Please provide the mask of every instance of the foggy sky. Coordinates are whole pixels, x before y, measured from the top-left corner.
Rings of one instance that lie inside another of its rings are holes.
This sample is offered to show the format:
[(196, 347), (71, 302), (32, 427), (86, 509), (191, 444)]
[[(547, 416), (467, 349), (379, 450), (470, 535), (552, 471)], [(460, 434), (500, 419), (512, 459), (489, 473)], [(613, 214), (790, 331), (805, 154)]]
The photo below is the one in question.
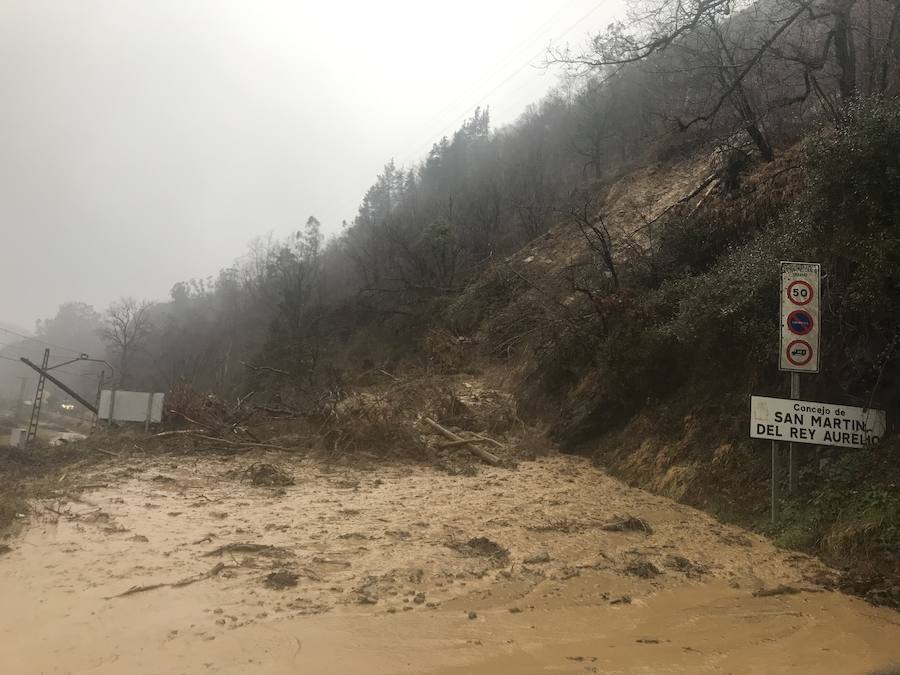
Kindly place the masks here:
[(495, 126), (513, 120), (554, 83), (558, 74), (537, 69), (548, 42), (582, 44), (586, 34), (607, 24), (617, 3), (592, 0), (484, 1), (283, 2), (276, 0), (0, 0), (0, 320), (33, 329), (35, 319), (52, 316), (61, 302), (80, 299), (102, 311), (111, 300), (127, 295), (162, 301), (175, 281), (214, 274), (240, 256), (254, 237), (271, 232), (280, 236), (300, 227), (310, 214), (320, 218), (327, 234), (338, 232), (342, 219), (351, 220), (364, 192), (389, 158), (408, 166), (480, 105), (490, 105)]

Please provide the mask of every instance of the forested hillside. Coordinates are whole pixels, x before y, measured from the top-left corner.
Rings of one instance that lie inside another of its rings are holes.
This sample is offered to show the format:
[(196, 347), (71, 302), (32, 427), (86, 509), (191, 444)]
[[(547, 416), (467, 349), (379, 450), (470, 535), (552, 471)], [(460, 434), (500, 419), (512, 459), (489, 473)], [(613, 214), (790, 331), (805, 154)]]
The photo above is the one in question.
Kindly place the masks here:
[[(508, 127), (492, 128), (489, 109), (479, 109), (450, 137), (439, 139), (418, 165), (402, 167), (389, 160), (338, 237), (325, 240), (314, 216), (285, 241), (260, 237), (234, 265), (214, 278), (176, 282), (166, 303), (119, 302), (100, 316), (67, 306), (37, 334), (52, 343), (55, 322), (78, 319), (101, 329), (121, 386), (232, 399), (251, 392), (313, 410), (325, 396), (342, 397), (372, 370), (392, 377), (486, 371), (518, 395), (520, 416), (566, 450), (590, 453), (636, 482), (762, 527), (766, 460), (745, 437), (746, 395), (786, 393), (776, 362), (779, 259), (821, 261), (825, 273), (823, 373), (804, 384), (807, 397), (886, 409), (891, 425), (900, 408), (900, 3), (883, 0), (648, 1), (633, 5), (631, 16), (595, 35), (589, 45), (547, 52), (548, 66), (561, 73), (561, 84)], [(789, 509), (784, 543), (872, 559), (881, 572), (889, 572), (900, 523), (897, 462), (881, 449), (806, 458), (808, 492)]]

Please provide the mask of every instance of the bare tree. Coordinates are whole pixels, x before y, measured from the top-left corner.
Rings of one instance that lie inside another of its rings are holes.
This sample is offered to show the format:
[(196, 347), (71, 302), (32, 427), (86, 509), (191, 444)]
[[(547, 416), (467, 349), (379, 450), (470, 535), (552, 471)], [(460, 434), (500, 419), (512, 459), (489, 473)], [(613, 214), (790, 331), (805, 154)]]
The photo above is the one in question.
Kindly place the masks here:
[(575, 225), (581, 233), (590, 251), (599, 258), (601, 272), (609, 283), (609, 290), (617, 290), (619, 286), (619, 277), (615, 260), (614, 243), (606, 222), (597, 204), (596, 199), (589, 194), (582, 194), (577, 196), (569, 208), (558, 212), (563, 219)]
[(101, 330), (101, 336), (111, 351), (117, 355), (119, 364), (118, 379), (118, 388), (125, 387), (128, 374), (129, 359), (137, 348), (141, 346), (150, 334), (152, 329), (149, 313), (153, 304), (148, 301), (138, 301), (131, 296), (112, 303), (105, 313), (105, 326)]
[(733, 112), (740, 128), (745, 131), (766, 161), (773, 160), (773, 150), (761, 122), (764, 112), (757, 111), (745, 84), (766, 56), (770, 55), (791, 27), (805, 14), (810, 13), (813, 0), (784, 0), (781, 6), (764, 18), (767, 30), (744, 33), (742, 41), (732, 40), (728, 27), (734, 22), (733, 3), (729, 0), (656, 0), (633, 4), (627, 23), (614, 24), (593, 38), (589, 49), (581, 54), (565, 50), (551, 52), (549, 60), (588, 74), (605, 73), (607, 77), (630, 65), (645, 61), (661, 66), (664, 52), (669, 59), (675, 56), (676, 70), (692, 78), (695, 92), (681, 93), (682, 98), (690, 103), (686, 117), (679, 115), (673, 118), (681, 132), (701, 123), (711, 123), (726, 108)]

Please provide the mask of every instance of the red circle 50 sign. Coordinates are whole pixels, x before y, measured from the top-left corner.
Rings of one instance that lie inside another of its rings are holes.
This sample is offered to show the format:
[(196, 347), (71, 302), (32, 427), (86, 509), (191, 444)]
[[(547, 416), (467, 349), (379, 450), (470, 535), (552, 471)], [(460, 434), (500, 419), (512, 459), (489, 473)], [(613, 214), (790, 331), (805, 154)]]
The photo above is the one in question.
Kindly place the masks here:
[(806, 280), (796, 280), (789, 284), (787, 288), (787, 295), (790, 302), (796, 305), (803, 306), (809, 304), (813, 299), (814, 292), (812, 287)]

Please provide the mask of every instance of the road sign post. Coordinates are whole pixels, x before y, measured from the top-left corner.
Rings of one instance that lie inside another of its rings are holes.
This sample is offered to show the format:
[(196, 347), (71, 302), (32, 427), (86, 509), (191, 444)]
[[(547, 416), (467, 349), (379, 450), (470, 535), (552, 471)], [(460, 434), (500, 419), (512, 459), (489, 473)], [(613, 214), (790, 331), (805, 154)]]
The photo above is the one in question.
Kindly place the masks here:
[[(798, 461), (799, 447), (795, 453), (794, 444), (792, 440), (789, 444), (789, 472), (788, 493), (792, 494), (796, 492), (798, 488)], [(800, 396), (799, 373), (795, 372), (790, 372), (790, 398), (793, 400), (799, 400)]]
[(774, 523), (779, 515), (780, 442), (788, 442), (788, 493), (794, 493), (798, 487), (798, 457), (800, 444), (854, 448), (869, 448), (878, 444), (886, 430), (886, 414), (880, 410), (800, 400), (800, 373), (818, 373), (820, 368), (820, 327), (821, 269), (819, 263), (781, 262), (779, 369), (790, 375), (790, 399), (751, 396), (750, 438), (771, 440), (771, 516)]
[[(792, 400), (800, 400), (800, 372), (819, 373), (820, 331), (820, 267), (819, 263), (793, 262), (783, 261), (781, 266), (780, 323), (780, 346), (779, 369), (790, 373), (790, 395)], [(788, 494), (794, 494), (798, 488), (798, 450), (791, 441), (788, 447)]]

